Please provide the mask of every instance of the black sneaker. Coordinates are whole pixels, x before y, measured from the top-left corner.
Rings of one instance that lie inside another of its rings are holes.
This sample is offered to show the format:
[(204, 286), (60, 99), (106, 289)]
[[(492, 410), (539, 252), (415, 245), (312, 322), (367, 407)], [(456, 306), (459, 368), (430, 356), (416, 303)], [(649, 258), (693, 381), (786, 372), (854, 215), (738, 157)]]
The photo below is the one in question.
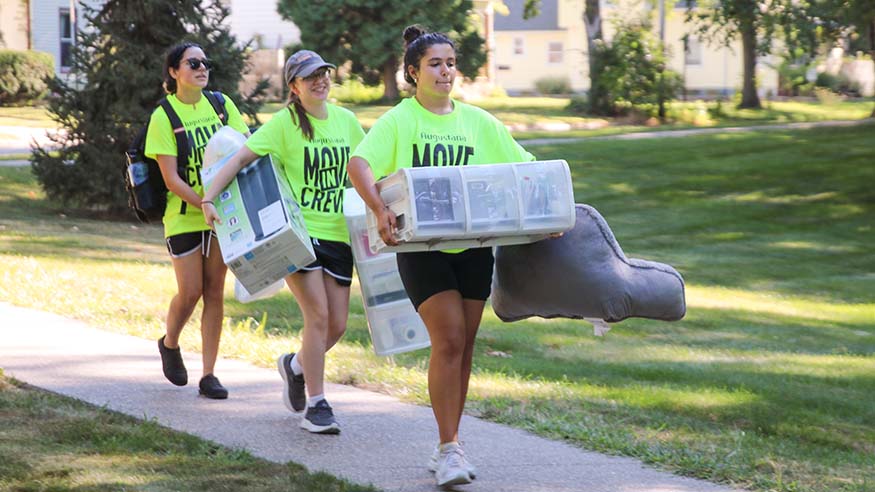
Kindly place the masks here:
[(228, 396), (228, 391), (223, 387), (218, 379), (212, 374), (208, 374), (203, 376), (199, 384), (199, 394), (211, 399), (226, 399)]
[(166, 347), (164, 343), (165, 336), (162, 336), (158, 341), (159, 352), (161, 356), (162, 362), (163, 372), (168, 381), (177, 386), (184, 386), (188, 383), (187, 372), (181, 354), (180, 348), (171, 349)]
[(340, 428), (333, 414), (332, 408), (325, 399), (318, 401), (315, 406), (308, 407), (300, 425), (303, 428), (313, 433), (326, 434), (340, 434)]
[(303, 411), (306, 406), (305, 382), (303, 374), (299, 375), (295, 375), (291, 368), (290, 363), (295, 354), (291, 353), (281, 355), (277, 360), (278, 371), (285, 383), (283, 391), (283, 401), (285, 405), (290, 411), (297, 412)]

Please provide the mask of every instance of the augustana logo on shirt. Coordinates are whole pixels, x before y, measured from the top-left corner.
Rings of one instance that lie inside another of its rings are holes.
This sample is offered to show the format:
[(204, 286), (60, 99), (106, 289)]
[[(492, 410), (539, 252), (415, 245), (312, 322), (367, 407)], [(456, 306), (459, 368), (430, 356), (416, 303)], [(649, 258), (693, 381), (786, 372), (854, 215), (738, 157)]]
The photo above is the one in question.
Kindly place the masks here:
[[(342, 213), (343, 190), (346, 179), (346, 167), (350, 154), (350, 146), (346, 146), (308, 146), (304, 148), (304, 161), (303, 178), (304, 184), (301, 189), (300, 206), (323, 212)], [(331, 139), (317, 139), (327, 141)]]

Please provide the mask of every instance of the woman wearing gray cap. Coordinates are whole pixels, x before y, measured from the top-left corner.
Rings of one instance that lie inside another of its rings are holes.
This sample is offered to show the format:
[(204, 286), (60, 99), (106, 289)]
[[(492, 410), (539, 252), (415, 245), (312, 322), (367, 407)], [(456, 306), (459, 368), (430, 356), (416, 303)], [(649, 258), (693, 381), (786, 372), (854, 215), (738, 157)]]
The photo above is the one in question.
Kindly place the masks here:
[(258, 157), (270, 154), (282, 171), (301, 207), (305, 223), (315, 251), (317, 261), (286, 277), (286, 283), (295, 297), (303, 314), (302, 347), (297, 353), (282, 354), (277, 361), (279, 372), (285, 382), (283, 400), (288, 409), (297, 412), (306, 410), (300, 426), (313, 433), (337, 434), (340, 428), (323, 393), (325, 354), (341, 337), (346, 329), (353, 264), (348, 233), (342, 211), (344, 186), (347, 179), (346, 166), (352, 149), (362, 140), (364, 133), (353, 113), (327, 102), (331, 83), (329, 70), (337, 68), (312, 51), (302, 49), (289, 57), (284, 68), (285, 80), (290, 89), (287, 107), (277, 113), (247, 140), (245, 144), (220, 171), (202, 202), (206, 223), (221, 222), (212, 201), (240, 170)]

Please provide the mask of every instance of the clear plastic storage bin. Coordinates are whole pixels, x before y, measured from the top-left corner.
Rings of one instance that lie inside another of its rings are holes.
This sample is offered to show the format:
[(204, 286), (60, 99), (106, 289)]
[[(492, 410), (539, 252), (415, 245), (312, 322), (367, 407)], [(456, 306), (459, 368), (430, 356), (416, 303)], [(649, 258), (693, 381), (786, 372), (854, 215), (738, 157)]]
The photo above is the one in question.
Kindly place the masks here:
[(403, 168), (376, 183), (384, 202), (396, 215), (398, 246), (387, 246), (379, 235), (375, 216), (367, 210), (368, 246), (372, 252), (421, 251), (529, 243), (545, 238), (548, 234), (570, 230), (576, 219), (570, 170), (564, 160), (501, 164), (416, 168)]
[(366, 308), (366, 315), (374, 349), (378, 355), (390, 355), (428, 347), (430, 343), (427, 330), (409, 300), (380, 305), (376, 308)]
[(367, 306), (376, 306), (401, 300), (409, 300), (399, 274), (394, 254), (386, 254), (376, 258), (355, 263), (357, 270), (362, 291), (363, 300)]
[(346, 189), (344, 197), (344, 214), (350, 235), (354, 261), (362, 293), (363, 303), (373, 347), (376, 354), (385, 356), (424, 348), (430, 345), (428, 334), (423, 322), (416, 312), (405, 291), (398, 271), (394, 253), (373, 253), (369, 246), (365, 213), (366, 206), (354, 189)]
[(513, 166), (473, 166), (466, 169), (463, 175), (467, 197), (467, 203), (471, 205), (465, 209), (468, 213), (469, 230), (476, 233), (506, 233), (520, 230), (520, 217), (515, 173)]

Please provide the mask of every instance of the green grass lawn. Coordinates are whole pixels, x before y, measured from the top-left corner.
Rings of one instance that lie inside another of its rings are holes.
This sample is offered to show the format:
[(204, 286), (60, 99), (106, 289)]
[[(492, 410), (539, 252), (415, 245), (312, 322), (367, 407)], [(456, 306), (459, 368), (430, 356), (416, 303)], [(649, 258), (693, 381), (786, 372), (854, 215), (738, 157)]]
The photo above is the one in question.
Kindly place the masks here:
[(0, 491), (102, 492), (125, 491), (216, 491), (361, 492), (375, 492), (374, 488), (355, 485), (323, 473), (310, 473), (302, 466), (292, 463), (281, 465), (256, 458), (244, 451), (227, 449), (209, 442), (162, 427), (153, 421), (142, 421), (54, 394), (35, 389), (5, 378), (0, 370), (0, 460)]
[[(627, 255), (673, 264), (686, 278), (688, 314), (676, 323), (632, 319), (621, 322), (604, 338), (595, 338), (588, 324), (569, 320), (530, 320), (504, 325), (487, 309), (477, 346), (468, 413), (591, 449), (638, 458), (670, 471), (765, 492), (875, 491), (875, 181), (875, 124), (855, 127), (699, 136), (672, 140), (592, 141), (529, 148), (540, 158), (564, 158), (572, 167), (577, 201), (593, 205), (605, 216)], [(102, 328), (157, 340), (175, 284), (158, 227), (84, 220), (48, 204), (26, 169), (0, 169), (0, 300), (70, 316)], [(327, 370), (331, 380), (386, 392), (412, 402), (427, 403), (425, 350), (382, 359), (371, 352), (358, 288), (354, 285), (348, 334), (329, 355)], [(222, 352), (271, 368), (277, 353), (298, 347), (301, 315), (289, 293), (245, 306), (234, 301), (229, 281)], [(184, 331), (182, 345), (194, 351), (199, 342), (194, 323)]]
[(41, 106), (10, 107), (6, 106), (0, 106), (0, 126), (14, 126), (25, 127), (48, 128), (55, 127), (56, 123), (51, 118), (45, 107)]
[[(689, 102), (675, 101), (668, 106), (669, 123), (655, 126), (633, 124), (623, 119), (610, 119), (577, 115), (565, 109), (570, 101), (566, 98), (526, 97), (487, 98), (472, 103), (488, 110), (503, 122), (511, 127), (515, 138), (580, 137), (617, 134), (630, 132), (703, 127), (749, 126), (768, 124), (833, 120), (854, 120), (869, 117), (873, 104), (869, 101), (847, 101), (832, 105), (815, 102), (777, 102), (764, 101), (764, 108), (760, 110), (737, 110), (730, 102), (722, 103), (720, 112), (716, 112), (717, 102), (693, 101)], [(344, 105), (355, 113), (364, 128), (369, 129), (379, 116), (389, 109), (391, 105)], [(264, 106), (259, 114), (261, 121), (267, 121), (274, 112), (282, 108), (282, 104), (272, 103)]]

